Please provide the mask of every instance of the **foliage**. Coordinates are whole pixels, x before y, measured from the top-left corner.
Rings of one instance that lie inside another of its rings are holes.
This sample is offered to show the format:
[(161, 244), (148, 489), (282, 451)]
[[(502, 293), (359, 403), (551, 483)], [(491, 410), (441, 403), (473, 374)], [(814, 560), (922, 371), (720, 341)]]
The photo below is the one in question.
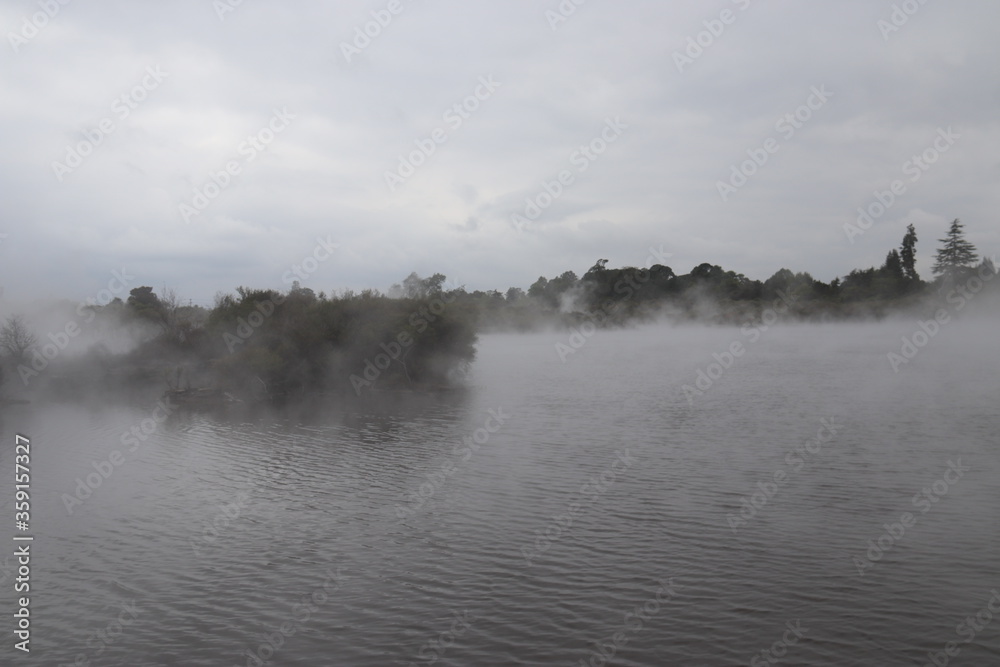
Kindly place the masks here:
[(901, 264), (905, 279), (913, 283), (919, 283), (920, 279), (918, 274), (915, 269), (915, 258), (917, 237), (914, 225), (910, 224), (907, 228), (907, 232), (903, 239), (900, 250), (900, 254)]
[(956, 218), (951, 224), (945, 238), (938, 240), (944, 245), (937, 251), (935, 264), (932, 268), (934, 275), (943, 275), (947, 277), (954, 277), (965, 269), (971, 268), (976, 259), (976, 250), (974, 245), (965, 239), (963, 231), (964, 225)]
[(20, 315), (14, 315), (7, 318), (6, 322), (0, 330), (0, 347), (17, 362), (21, 362), (25, 357), (28, 351), (37, 344), (37, 338), (34, 333), (30, 331)]
[[(224, 390), (249, 400), (283, 400), (323, 392), (346, 393), (392, 389), (416, 389), (446, 385), (476, 357), (477, 332), (579, 326), (586, 322), (605, 327), (623, 326), (669, 313), (674, 317), (740, 324), (759, 318), (765, 309), (776, 308), (800, 318), (880, 314), (934, 295), (938, 286), (922, 282), (915, 269), (916, 229), (909, 224), (899, 249), (889, 249), (881, 266), (855, 270), (828, 283), (784, 267), (762, 282), (705, 261), (681, 275), (666, 265), (609, 267), (607, 259), (599, 259), (580, 277), (571, 269), (551, 278), (541, 276), (525, 290), (520, 287), (498, 290), (446, 289), (443, 273), (424, 278), (413, 272), (385, 294), (373, 289), (328, 296), (294, 282), (288, 292), (239, 286), (234, 293), (217, 293), (212, 309), (181, 305), (171, 290), (158, 297), (148, 285), (132, 289), (127, 304), (117, 300), (105, 306), (87, 306), (87, 319), (156, 333), (124, 358), (129, 369), (155, 364), (183, 364), (202, 370), (198, 384)], [(947, 275), (974, 270), (975, 248), (963, 238), (961, 223), (955, 219), (937, 255), (934, 271)], [(21, 357), (38, 342), (19, 316), (13, 316), (0, 331), (0, 345), (10, 356)], [(982, 278), (996, 274), (992, 262), (984, 258), (976, 269)], [(116, 363), (105, 353), (92, 367), (107, 368)]]

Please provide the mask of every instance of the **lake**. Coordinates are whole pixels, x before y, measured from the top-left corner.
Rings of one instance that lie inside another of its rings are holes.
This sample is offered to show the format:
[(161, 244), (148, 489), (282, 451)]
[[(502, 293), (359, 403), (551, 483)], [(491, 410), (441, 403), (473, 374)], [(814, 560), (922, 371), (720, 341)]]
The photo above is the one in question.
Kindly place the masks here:
[[(923, 665), (934, 659), (969, 665), (1000, 664), (1000, 578), (1000, 367), (995, 320), (954, 321), (921, 338), (916, 320), (860, 325), (777, 325), (767, 329), (650, 326), (623, 331), (482, 336), (465, 390), (426, 395), (393, 394), (379, 407), (291, 413), (166, 411), (147, 395), (112, 406), (93, 401), (9, 406), (3, 411), (0, 500), (12, 513), (15, 432), (31, 439), (31, 655), (4, 646), (5, 664), (178, 665), (581, 665)], [(3, 609), (13, 609), (16, 563), (11, 541), (0, 555)]]

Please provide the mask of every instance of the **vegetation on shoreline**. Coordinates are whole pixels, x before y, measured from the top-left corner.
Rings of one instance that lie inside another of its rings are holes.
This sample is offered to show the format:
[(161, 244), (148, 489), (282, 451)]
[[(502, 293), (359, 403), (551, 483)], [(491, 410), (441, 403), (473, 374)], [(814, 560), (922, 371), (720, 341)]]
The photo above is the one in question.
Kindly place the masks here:
[(505, 292), (445, 289), (443, 274), (422, 278), (413, 273), (385, 295), (375, 290), (329, 296), (295, 284), (287, 292), (239, 287), (235, 294), (217, 294), (213, 309), (181, 305), (169, 289), (159, 296), (148, 285), (132, 289), (127, 301), (116, 299), (105, 305), (81, 305), (76, 312), (100, 331), (125, 332), (138, 344), (114, 354), (100, 341), (82, 355), (61, 355), (79, 325), (39, 338), (19, 315), (10, 316), (0, 331), (1, 371), (8, 393), (23, 395), (18, 389), (45, 387), (46, 393), (71, 395), (102, 388), (167, 387), (176, 400), (228, 400), (249, 403), (289, 401), (317, 395), (363, 396), (376, 392), (454, 387), (474, 357), (478, 332), (527, 331), (547, 327), (569, 327), (589, 322), (601, 328), (662, 319), (741, 325), (756, 320), (777, 299), (788, 305), (788, 317), (807, 321), (883, 317), (893, 312), (931, 313), (957, 290), (997, 290), (993, 261), (976, 257), (975, 248), (964, 239), (961, 223), (955, 219), (937, 254), (933, 280), (924, 282), (915, 270), (916, 230), (909, 226), (899, 248), (890, 250), (882, 266), (855, 271), (828, 283), (783, 268), (763, 282), (705, 263), (680, 276), (667, 266), (610, 268), (602, 258), (578, 278), (571, 270), (551, 279), (541, 277), (525, 290), (513, 286)]

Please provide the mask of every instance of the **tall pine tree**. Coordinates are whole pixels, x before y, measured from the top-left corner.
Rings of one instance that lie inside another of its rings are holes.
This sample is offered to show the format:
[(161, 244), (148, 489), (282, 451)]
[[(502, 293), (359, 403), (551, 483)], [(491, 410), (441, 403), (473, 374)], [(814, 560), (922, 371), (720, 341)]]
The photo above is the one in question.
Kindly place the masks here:
[(960, 223), (959, 219), (954, 219), (945, 238), (939, 240), (943, 245), (936, 253), (936, 261), (932, 269), (934, 274), (950, 276), (963, 269), (970, 268), (976, 261), (976, 247), (965, 239), (962, 230), (964, 226)]
[(917, 237), (914, 226), (910, 224), (903, 239), (900, 251), (900, 255), (903, 273), (906, 279), (913, 282), (919, 282), (920, 278), (915, 269), (915, 250), (917, 241)]

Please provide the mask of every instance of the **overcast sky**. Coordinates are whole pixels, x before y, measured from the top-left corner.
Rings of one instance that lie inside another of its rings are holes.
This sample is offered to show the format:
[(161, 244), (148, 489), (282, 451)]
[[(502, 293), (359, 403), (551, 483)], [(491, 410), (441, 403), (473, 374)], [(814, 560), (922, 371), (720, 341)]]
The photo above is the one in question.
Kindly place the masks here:
[[(614, 266), (650, 264), (652, 246), (678, 274), (706, 261), (763, 281), (782, 266), (826, 280), (881, 262), (912, 222), (918, 231), (918, 272), (929, 279), (932, 256), (949, 221), (959, 216), (981, 254), (1000, 253), (1000, 46), (1000, 2), (785, 1), (625, 2), (568, 0), (307, 2), (212, 0), (166, 2), (2, 0), (0, 14), (5, 44), (0, 50), (0, 176), (4, 201), (0, 253), (5, 300), (96, 296), (123, 268), (129, 287), (168, 285), (182, 297), (207, 306), (215, 293), (243, 285), (286, 289), (293, 264), (314, 291), (388, 287), (410, 273), (442, 273), (471, 290), (522, 286), (572, 269), (581, 275), (600, 257)], [(845, 233), (878, 192), (889, 205), (862, 234)]]

